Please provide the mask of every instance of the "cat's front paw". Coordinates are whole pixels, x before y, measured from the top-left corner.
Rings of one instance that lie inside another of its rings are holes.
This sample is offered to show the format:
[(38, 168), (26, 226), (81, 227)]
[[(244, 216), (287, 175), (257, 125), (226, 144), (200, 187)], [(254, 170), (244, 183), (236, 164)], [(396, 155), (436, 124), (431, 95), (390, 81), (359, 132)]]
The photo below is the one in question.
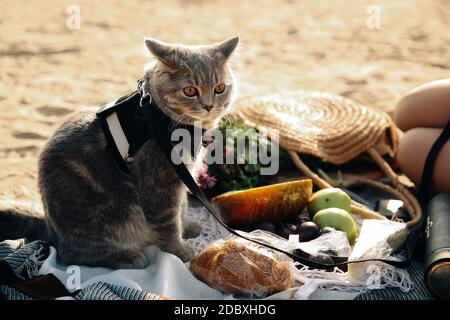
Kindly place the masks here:
[(183, 238), (188, 239), (197, 237), (200, 234), (201, 230), (201, 225), (196, 222), (192, 222), (193, 221), (186, 223), (186, 225), (184, 227), (183, 234)]
[(174, 253), (176, 256), (180, 258), (183, 262), (187, 262), (191, 260), (194, 255), (194, 249), (192, 245), (188, 243), (183, 243)]
[(114, 263), (116, 264), (112, 267), (115, 269), (145, 269), (149, 262), (147, 256), (142, 252), (138, 252), (127, 257), (127, 259)]

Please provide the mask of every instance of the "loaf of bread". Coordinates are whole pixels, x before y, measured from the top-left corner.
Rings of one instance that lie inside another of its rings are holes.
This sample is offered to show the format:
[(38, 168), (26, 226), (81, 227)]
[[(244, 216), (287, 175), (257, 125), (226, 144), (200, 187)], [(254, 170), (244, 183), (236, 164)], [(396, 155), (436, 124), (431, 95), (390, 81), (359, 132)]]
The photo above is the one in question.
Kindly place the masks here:
[(226, 293), (242, 295), (254, 297), (262, 297), (276, 293), (290, 288), (294, 280), (294, 276), (287, 262), (277, 260), (270, 252), (248, 241), (237, 239), (231, 239), (229, 240), (221, 240), (209, 246), (202, 252), (193, 258), (190, 264), (190, 268), (193, 274), (198, 278), (213, 287)]

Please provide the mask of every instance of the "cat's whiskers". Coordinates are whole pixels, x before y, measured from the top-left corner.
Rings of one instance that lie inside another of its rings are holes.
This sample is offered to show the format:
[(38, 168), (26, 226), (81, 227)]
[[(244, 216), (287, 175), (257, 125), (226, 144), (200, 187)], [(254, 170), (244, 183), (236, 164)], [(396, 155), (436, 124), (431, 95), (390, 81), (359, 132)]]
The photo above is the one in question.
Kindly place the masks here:
[(170, 127), (170, 131), (172, 131), (176, 130), (179, 126), (183, 124), (182, 122), (187, 119), (188, 119), (188, 115), (186, 114), (182, 114), (171, 120)]
[(182, 121), (182, 120), (184, 116), (183, 114), (178, 116), (174, 119), (172, 119), (169, 125), (169, 130), (172, 131), (173, 131), (178, 128), (180, 121)]

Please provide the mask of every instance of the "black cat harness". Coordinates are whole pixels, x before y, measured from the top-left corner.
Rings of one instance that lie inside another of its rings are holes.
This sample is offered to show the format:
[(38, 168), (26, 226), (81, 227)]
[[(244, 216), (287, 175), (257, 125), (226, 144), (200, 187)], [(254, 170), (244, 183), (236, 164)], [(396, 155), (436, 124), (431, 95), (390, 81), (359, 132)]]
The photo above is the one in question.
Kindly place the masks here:
[[(174, 144), (171, 139), (171, 119), (162, 112), (150, 95), (147, 79), (140, 79), (137, 92), (119, 99), (115, 102), (107, 105), (96, 113), (101, 120), (103, 128), (109, 147), (122, 170), (129, 172), (127, 163), (145, 142), (154, 138), (180, 179), (190, 191), (219, 223), (232, 234), (270, 249), (285, 254), (297, 262), (315, 269), (331, 270), (335, 267), (345, 267), (349, 264), (378, 261), (397, 267), (404, 268), (410, 264), (410, 260), (396, 261), (381, 259), (368, 259), (348, 262), (346, 257), (332, 257), (334, 263), (325, 263), (315, 260), (307, 253), (300, 249), (296, 249), (295, 253), (287, 252), (268, 243), (253, 239), (229, 227), (225, 224), (216, 210), (199, 187), (177, 152), (173, 152)], [(193, 130), (193, 126), (184, 126), (189, 130)], [(190, 152), (197, 152), (193, 147)]]
[[(144, 118), (140, 104), (144, 94), (148, 89), (144, 87), (145, 81), (142, 79), (138, 81), (138, 89), (132, 93), (108, 104), (102, 108), (97, 112), (97, 116), (101, 121), (103, 131), (107, 140), (108, 146), (120, 168), (124, 172), (129, 173), (128, 163), (133, 161), (135, 155), (140, 148), (148, 141), (153, 138), (153, 134)], [(179, 124), (174, 124), (171, 118), (162, 112), (155, 102), (150, 99), (149, 104), (153, 111), (153, 116), (163, 129), (164, 139), (171, 143), (172, 132), (176, 129), (184, 129), (188, 130), (192, 139), (191, 144), (191, 155), (194, 156), (198, 152), (201, 145), (206, 145), (202, 138), (204, 131), (199, 128), (197, 130), (201, 130), (199, 135), (194, 134), (195, 129), (193, 125)], [(197, 141), (193, 140), (197, 137)], [(148, 98), (151, 95), (147, 94)]]

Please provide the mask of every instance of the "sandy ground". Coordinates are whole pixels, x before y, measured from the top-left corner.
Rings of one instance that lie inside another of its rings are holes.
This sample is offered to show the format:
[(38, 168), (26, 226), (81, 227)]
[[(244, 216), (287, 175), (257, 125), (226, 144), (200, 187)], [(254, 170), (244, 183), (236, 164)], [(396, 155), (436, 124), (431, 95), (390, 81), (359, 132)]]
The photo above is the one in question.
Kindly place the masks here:
[[(159, 38), (165, 41), (192, 44), (215, 42), (237, 34), (241, 36), (242, 46), (235, 66), (242, 94), (263, 94), (277, 90), (314, 89), (329, 91), (352, 98), (359, 102), (390, 112), (394, 109), (396, 100), (407, 90), (424, 82), (447, 77), (450, 66), (450, 0), (415, 0), (255, 1), (220, 0), (202, 1), (91, 1), (87, 0), (55, 1), (1, 0), (0, 8), (0, 198), (38, 199), (36, 162), (39, 150), (65, 116), (85, 105), (105, 103), (134, 89), (144, 64), (148, 59), (142, 44), (142, 35)], [(81, 10), (80, 29), (67, 28), (67, 7), (75, 3)], [(367, 13), (368, 6), (376, 4), (381, 10), (381, 29), (367, 28), (367, 18), (377, 19)]]

